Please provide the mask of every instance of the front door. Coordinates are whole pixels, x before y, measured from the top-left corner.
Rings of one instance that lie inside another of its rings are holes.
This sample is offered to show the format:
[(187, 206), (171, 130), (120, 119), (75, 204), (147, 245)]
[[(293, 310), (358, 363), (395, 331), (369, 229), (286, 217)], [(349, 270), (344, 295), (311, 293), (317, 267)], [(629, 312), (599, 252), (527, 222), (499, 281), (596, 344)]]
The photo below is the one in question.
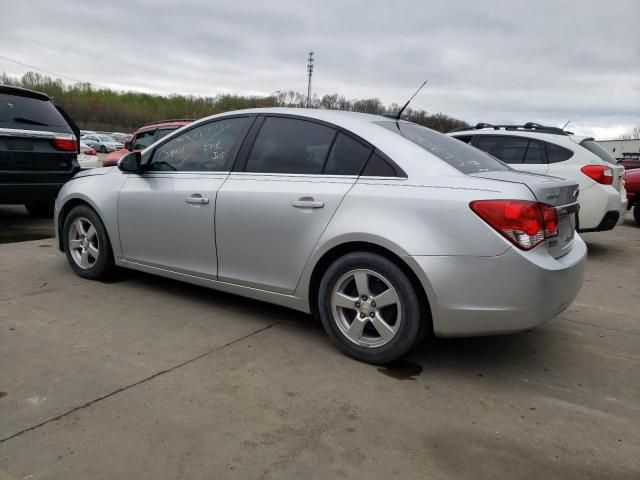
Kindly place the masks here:
[(145, 155), (149, 160), (142, 175), (130, 174), (120, 192), (118, 199), (118, 223), (123, 257), (127, 260), (180, 272), (213, 278), (217, 277), (217, 266), (214, 221), (217, 192), (227, 177), (240, 144), (252, 119), (246, 116), (225, 119), (198, 125), (167, 140)]

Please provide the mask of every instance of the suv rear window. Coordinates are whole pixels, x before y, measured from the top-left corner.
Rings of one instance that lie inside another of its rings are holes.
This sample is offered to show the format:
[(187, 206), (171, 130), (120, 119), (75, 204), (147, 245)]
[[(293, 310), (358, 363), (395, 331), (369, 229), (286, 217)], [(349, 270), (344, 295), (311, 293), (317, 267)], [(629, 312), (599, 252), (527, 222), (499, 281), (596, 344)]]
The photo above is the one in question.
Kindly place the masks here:
[(52, 102), (23, 96), (0, 93), (0, 123), (7, 127), (21, 129), (36, 129), (43, 126), (68, 127), (68, 124), (55, 107)]
[(592, 139), (583, 140), (583, 141), (579, 144), (597, 156), (601, 159), (609, 163), (617, 165), (617, 160), (608, 153), (604, 148), (599, 145)]
[(459, 140), (434, 131), (416, 124), (402, 121), (380, 121), (374, 123), (406, 138), (439, 158), (463, 173), (468, 174), (491, 171), (505, 171), (511, 169), (507, 165), (482, 151)]

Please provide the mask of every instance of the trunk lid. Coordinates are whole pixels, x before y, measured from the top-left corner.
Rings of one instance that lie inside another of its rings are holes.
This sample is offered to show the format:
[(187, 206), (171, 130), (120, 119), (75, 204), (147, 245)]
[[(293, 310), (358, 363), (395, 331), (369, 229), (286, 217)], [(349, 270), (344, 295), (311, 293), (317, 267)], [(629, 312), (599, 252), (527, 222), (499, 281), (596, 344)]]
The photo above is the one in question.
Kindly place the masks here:
[(555, 207), (558, 215), (558, 235), (545, 241), (551, 255), (558, 258), (570, 251), (572, 247), (575, 234), (578, 207), (578, 184), (574, 181), (549, 176), (509, 170), (510, 171), (481, 172), (470, 175), (474, 177), (522, 184), (526, 186), (533, 194), (537, 201)]

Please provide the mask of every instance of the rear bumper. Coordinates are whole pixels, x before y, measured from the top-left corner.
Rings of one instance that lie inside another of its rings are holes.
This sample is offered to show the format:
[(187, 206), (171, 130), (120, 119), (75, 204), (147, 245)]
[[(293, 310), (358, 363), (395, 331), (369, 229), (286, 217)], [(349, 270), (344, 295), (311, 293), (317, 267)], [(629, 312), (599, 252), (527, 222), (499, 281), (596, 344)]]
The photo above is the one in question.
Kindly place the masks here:
[(544, 247), (525, 252), (511, 248), (501, 255), (493, 257), (436, 257), (413, 257), (428, 279), (435, 296), (435, 305), (431, 305), (433, 312), (434, 333), (441, 337), (472, 336), (511, 333), (527, 330), (545, 323), (566, 309), (576, 297), (582, 285), (587, 252), (586, 243), (576, 234), (573, 248), (569, 253), (557, 259), (550, 256)]
[[(579, 223), (578, 230), (581, 232), (590, 232), (611, 230), (617, 225), (623, 222), (623, 218), (626, 211), (628, 202), (626, 193), (623, 189), (622, 193), (609, 185), (594, 184), (580, 192), (579, 201), (581, 207), (579, 214)], [(615, 220), (611, 221), (614, 216)]]

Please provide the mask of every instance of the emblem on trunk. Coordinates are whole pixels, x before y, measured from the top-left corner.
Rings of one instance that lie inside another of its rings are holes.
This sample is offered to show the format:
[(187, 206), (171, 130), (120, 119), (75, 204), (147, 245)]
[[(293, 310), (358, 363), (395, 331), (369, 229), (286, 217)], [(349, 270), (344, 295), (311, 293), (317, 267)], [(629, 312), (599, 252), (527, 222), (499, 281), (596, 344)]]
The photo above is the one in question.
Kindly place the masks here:
[(546, 198), (549, 199), (555, 199), (559, 198), (560, 194), (558, 193), (549, 193), (551, 194), (547, 194)]

